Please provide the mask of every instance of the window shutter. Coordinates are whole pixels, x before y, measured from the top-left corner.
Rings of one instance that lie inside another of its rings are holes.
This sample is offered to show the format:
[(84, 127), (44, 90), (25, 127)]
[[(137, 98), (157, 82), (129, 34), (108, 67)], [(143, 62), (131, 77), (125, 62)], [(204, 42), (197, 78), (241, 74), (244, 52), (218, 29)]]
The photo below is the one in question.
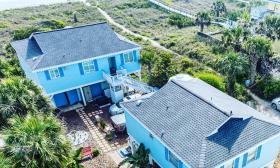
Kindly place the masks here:
[(80, 74), (83, 75), (84, 75), (84, 71), (82, 63), (79, 63), (78, 66), (79, 66)]
[(60, 75), (60, 77), (64, 77), (64, 73), (62, 68), (60, 68), (62, 67), (58, 68)]
[(168, 160), (169, 160), (169, 155), (168, 157), (169, 153), (169, 152), (167, 148), (165, 146), (165, 159)]
[(97, 60), (94, 60), (94, 67), (96, 71), (99, 71)]
[(256, 159), (259, 159), (261, 155), (262, 145), (261, 145), (257, 148), (257, 152)]
[(51, 78), (48, 70), (44, 71), (44, 72), (47, 80), (51, 80)]
[(183, 168), (183, 164), (181, 160), (179, 160), (178, 164), (178, 168)]
[(138, 61), (137, 56), (137, 51), (135, 49), (133, 52), (134, 60), (134, 62), (137, 62)]
[(245, 167), (247, 164), (248, 153), (245, 153), (243, 156), (242, 167)]
[(239, 166), (239, 158), (236, 158), (234, 162), (234, 168), (238, 168)]
[(124, 65), (124, 54), (122, 53), (121, 55), (120, 53), (121, 65)]

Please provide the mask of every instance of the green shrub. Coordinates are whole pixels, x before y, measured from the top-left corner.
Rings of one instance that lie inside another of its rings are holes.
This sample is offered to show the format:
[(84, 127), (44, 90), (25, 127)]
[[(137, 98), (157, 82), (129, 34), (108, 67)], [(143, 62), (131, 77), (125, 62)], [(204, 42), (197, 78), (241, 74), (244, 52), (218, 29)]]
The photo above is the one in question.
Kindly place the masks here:
[(44, 28), (55, 29), (60, 29), (65, 27), (66, 25), (64, 21), (60, 20), (49, 20), (51, 21), (47, 21), (41, 22), (41, 24)]
[(253, 99), (251, 97), (250, 95), (244, 86), (239, 84), (236, 84), (235, 87), (235, 96), (236, 96), (235, 98), (242, 102), (246, 103), (247, 102)]
[(183, 56), (185, 57), (181, 57), (180, 63), (182, 71), (183, 71), (189, 68), (194, 66), (194, 65), (193, 61), (188, 58), (189, 57)]
[(201, 73), (196, 73), (195, 76), (196, 77), (200, 79), (214, 87), (224, 92), (225, 92), (225, 84), (224, 79), (220, 76), (210, 72), (199, 72)]
[(39, 27), (33, 26), (31, 27), (27, 27), (15, 30), (12, 33), (12, 39), (15, 40), (21, 40), (29, 37), (32, 33), (40, 31)]
[(252, 91), (260, 97), (269, 100), (271, 100), (277, 97), (279, 97), (280, 93), (280, 80), (278, 80), (274, 79), (270, 76), (266, 78), (262, 80), (263, 79), (258, 79), (256, 80), (256, 84), (252, 89)]
[(177, 14), (170, 14), (169, 17), (168, 23), (171, 25), (178, 26), (176, 27), (181, 28), (189, 26), (193, 26), (195, 25), (194, 21), (187, 17)]
[(92, 155), (93, 157), (97, 157), (100, 153), (101, 152), (97, 149), (93, 149)]

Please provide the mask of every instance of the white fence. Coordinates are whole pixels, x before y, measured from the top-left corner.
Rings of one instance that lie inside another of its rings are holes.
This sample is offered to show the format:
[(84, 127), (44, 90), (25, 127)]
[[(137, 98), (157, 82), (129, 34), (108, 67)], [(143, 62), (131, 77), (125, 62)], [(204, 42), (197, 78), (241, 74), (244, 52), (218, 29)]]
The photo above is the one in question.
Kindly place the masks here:
[(161, 1), (155, 0), (149, 0), (150, 2), (163, 8), (167, 10), (168, 11), (183, 15), (184, 16), (194, 19), (196, 17), (189, 12), (184, 11), (187, 10), (182, 8), (181, 8), (177, 6), (171, 5), (168, 4)]

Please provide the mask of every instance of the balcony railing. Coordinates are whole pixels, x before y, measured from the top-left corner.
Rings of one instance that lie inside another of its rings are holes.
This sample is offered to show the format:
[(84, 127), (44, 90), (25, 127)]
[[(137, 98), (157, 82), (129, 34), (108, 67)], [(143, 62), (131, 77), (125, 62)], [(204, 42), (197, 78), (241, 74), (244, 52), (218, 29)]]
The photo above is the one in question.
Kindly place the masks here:
[(107, 73), (103, 71), (103, 77), (111, 86), (115, 86), (123, 84), (122, 83), (123, 77), (127, 76), (127, 70), (125, 69), (121, 69), (123, 70), (117, 70), (116, 75), (107, 74)]

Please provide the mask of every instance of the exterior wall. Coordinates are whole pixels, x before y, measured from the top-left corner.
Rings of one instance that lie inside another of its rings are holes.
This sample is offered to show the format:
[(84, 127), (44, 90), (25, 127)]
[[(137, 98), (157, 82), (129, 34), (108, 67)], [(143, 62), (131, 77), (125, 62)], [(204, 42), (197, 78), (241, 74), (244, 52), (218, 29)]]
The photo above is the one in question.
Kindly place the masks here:
[[(39, 85), (42, 86), (47, 94), (50, 94), (62, 92), (82, 86), (83, 86), (104, 81), (102, 74), (103, 70), (104, 71), (108, 73), (110, 72), (108, 58), (112, 56), (108, 56), (103, 58), (97, 59), (98, 69), (98, 71), (92, 72), (87, 74), (81, 75), (78, 64), (66, 65), (68, 66), (62, 67), (64, 74), (64, 76), (56, 79), (48, 80), (47, 79), (45, 74), (44, 71), (37, 72), (37, 75), (35, 75), (35, 78), (37, 78), (39, 82)], [(116, 57), (117, 70), (121, 69), (121, 65), (125, 68), (127, 69), (128, 73), (131, 73), (136, 71), (140, 71), (141, 67), (139, 61), (140, 55), (138, 49), (137, 54), (138, 61), (136, 62), (122, 64), (121, 61), (121, 56), (119, 55), (111, 55)], [(34, 78), (34, 75), (30, 75), (33, 76)]]
[(34, 83), (39, 84), (39, 81), (35, 72), (32, 72), (31, 68), (27, 64), (25, 61), (24, 62), (20, 56), (19, 57), (18, 56), (21, 67), (23, 70), (26, 77), (27, 78), (33, 81)]
[[(280, 135), (276, 136), (271, 139), (252, 148), (255, 148), (261, 145), (262, 147), (260, 155), (260, 158), (249, 163), (244, 167), (249, 168), (264, 168), (265, 166), (269, 166), (277, 157), (279, 151), (280, 145)], [(235, 159), (239, 158), (239, 162), (238, 167), (241, 168), (242, 168), (242, 163), (244, 158), (244, 154), (248, 152), (250, 150), (246, 151), (231, 160), (237, 160)], [(218, 168), (222, 167), (223, 164), (220, 166), (215, 167)]]
[[(137, 121), (132, 117), (129, 113), (125, 112), (126, 123), (127, 129), (128, 134), (134, 138), (138, 143), (143, 143), (145, 147), (146, 148), (150, 149), (150, 154), (155, 161), (163, 168), (173, 168), (174, 166), (169, 161), (165, 159), (165, 146), (155, 137), (151, 138), (150, 133)], [(183, 164), (183, 168), (187, 168), (187, 166)]]
[[(141, 124), (132, 117), (129, 113), (125, 112), (126, 122), (128, 134), (134, 138), (138, 143), (142, 143), (144, 144), (146, 148), (150, 149), (153, 159), (163, 167), (161, 168), (167, 168), (174, 167), (170, 162), (165, 159), (165, 146), (155, 137), (151, 138), (150, 135), (149, 131), (144, 128)], [(280, 135), (278, 135), (268, 140), (253, 147), (251, 148), (256, 148), (260, 146), (261, 146), (260, 158), (249, 163), (245, 166), (247, 168), (263, 168), (267, 166), (270, 166), (277, 157), (278, 151), (279, 153), (280, 143)], [(231, 159), (226, 161), (215, 168), (223, 168), (224, 164), (229, 161), (239, 160), (238, 165), (233, 168), (244, 168), (243, 164), (244, 154), (249, 152), (247, 151), (251, 150), (246, 151), (239, 155)], [(187, 168), (187, 166), (183, 165), (184, 168)]]

